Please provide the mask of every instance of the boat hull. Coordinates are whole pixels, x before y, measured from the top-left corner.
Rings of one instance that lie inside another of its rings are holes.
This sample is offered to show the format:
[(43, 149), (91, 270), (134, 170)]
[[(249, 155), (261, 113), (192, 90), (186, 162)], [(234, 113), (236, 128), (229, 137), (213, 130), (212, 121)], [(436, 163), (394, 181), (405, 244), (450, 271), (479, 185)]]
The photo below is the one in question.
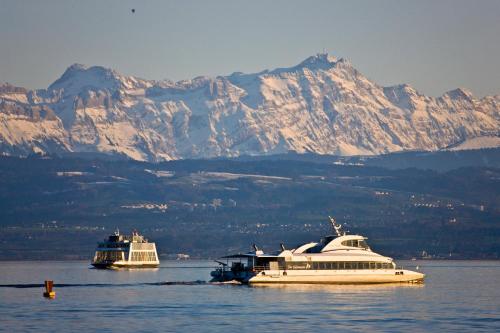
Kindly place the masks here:
[(288, 283), (295, 284), (371, 284), (394, 283), (423, 283), (425, 275), (421, 273), (407, 270), (398, 270), (376, 271), (359, 273), (355, 271), (351, 272), (339, 271), (333, 271), (326, 273), (311, 272), (310, 270), (304, 271), (296, 270), (298, 271), (264, 271), (248, 279), (247, 283), (252, 284), (262, 284), (277, 283), (284, 284)]
[(235, 280), (243, 283), (254, 284), (270, 284), (274, 283), (285, 284), (371, 284), (396, 283), (423, 283), (425, 275), (421, 273), (407, 270), (403, 270), (363, 271), (362, 273), (358, 271), (336, 271), (322, 272), (307, 270), (281, 271), (266, 270), (258, 273), (249, 271), (236, 273), (229, 271), (224, 272), (222, 275), (220, 271), (212, 272), (213, 281), (222, 282)]

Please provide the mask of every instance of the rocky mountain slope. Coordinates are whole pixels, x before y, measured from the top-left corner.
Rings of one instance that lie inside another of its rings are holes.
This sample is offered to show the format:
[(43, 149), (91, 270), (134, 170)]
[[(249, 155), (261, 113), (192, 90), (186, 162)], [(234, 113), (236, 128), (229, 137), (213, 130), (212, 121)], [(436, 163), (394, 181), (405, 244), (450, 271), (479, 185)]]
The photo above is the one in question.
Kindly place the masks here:
[(120, 74), (115, 71), (101, 67), (87, 67), (76, 64), (69, 67), (61, 77), (46, 89), (28, 90), (5, 84), (0, 87), (0, 153), (8, 155), (24, 155), (32, 153), (99, 152), (122, 155), (137, 160), (158, 161), (176, 159), (226, 156), (276, 154), (289, 151), (341, 155), (370, 155), (407, 150), (438, 150), (481, 136), (498, 136), (500, 132), (500, 95), (476, 99), (468, 90), (456, 89), (436, 98), (424, 96), (408, 85), (382, 87), (366, 78), (345, 59), (337, 59), (326, 54), (319, 54), (308, 58), (296, 66), (252, 74), (234, 73), (230, 76), (202, 77), (177, 82), (145, 80)]

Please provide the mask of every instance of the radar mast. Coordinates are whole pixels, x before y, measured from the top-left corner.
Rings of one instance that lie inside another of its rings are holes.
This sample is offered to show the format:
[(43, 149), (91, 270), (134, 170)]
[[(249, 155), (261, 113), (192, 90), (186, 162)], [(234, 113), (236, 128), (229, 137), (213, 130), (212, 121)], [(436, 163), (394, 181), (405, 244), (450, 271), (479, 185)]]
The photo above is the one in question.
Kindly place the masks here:
[(333, 229), (338, 237), (346, 235), (345, 231), (342, 230), (342, 225), (337, 223), (334, 217), (328, 216)]

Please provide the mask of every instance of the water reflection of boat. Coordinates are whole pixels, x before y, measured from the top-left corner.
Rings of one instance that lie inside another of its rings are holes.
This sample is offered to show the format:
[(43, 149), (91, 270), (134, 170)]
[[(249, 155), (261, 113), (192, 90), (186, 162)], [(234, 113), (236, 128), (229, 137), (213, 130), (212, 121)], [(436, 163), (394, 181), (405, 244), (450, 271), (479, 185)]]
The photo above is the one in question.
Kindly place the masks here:
[(329, 219), (336, 234), (324, 237), (321, 241), (304, 244), (292, 250), (286, 250), (282, 244), (280, 253), (272, 254), (267, 254), (260, 250), (254, 244), (254, 251), (246, 254), (239, 254), (222, 257), (217, 261), (221, 266), (212, 272), (213, 281), (227, 281), (236, 280), (244, 283), (255, 284), (358, 284), (389, 283), (422, 283), (424, 279), (424, 274), (418, 272), (397, 268), (392, 258), (383, 256), (374, 252), (368, 247), (365, 237), (358, 235), (348, 235), (342, 231), (342, 227), (331, 218)]
[(131, 236), (121, 235), (117, 230), (113, 235), (109, 236), (107, 240), (98, 244), (95, 254), (91, 264), (97, 268), (120, 268), (124, 267), (131, 268), (147, 268), (158, 267), (159, 263), (155, 243), (150, 242), (137, 232), (133, 232)]

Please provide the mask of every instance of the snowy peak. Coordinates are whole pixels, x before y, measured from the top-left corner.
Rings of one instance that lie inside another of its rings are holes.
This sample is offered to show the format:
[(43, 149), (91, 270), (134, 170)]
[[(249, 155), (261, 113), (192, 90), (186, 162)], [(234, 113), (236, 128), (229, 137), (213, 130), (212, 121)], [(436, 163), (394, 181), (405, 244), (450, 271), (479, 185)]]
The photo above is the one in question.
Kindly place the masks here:
[(474, 98), (474, 96), (471, 91), (468, 90), (464, 88), (458, 88), (447, 92), (442, 96), (447, 97), (448, 97), (453, 100), (466, 100), (471, 102)]
[(403, 109), (411, 110), (415, 110), (417, 106), (419, 100), (425, 97), (408, 84), (400, 84), (402, 85), (397, 85), (383, 88), (384, 94), (390, 102), (399, 107)]
[(73, 73), (83, 72), (89, 69), (89, 68), (90, 67), (83, 64), (75, 63), (71, 65), (70, 65), (63, 74), (62, 77), (69, 76)]
[(421, 95), (414, 88), (407, 84), (401, 84), (399, 85), (392, 86), (386, 87), (384, 87), (384, 92), (386, 92), (395, 96), (416, 96)]
[(69, 94), (76, 95), (80, 92), (86, 90), (105, 90), (114, 91), (123, 86), (122, 77), (115, 71), (104, 67), (98, 66), (87, 67), (87, 66), (80, 64), (73, 64), (64, 72), (62, 76), (51, 85), (49, 86), (48, 90), (64, 90), (65, 95)]
[[(8, 101), (14, 103), (20, 103), (24, 104), (28, 103), (29, 99), (28, 95), (29, 91), (25, 88), (19, 87), (14, 86), (8, 83), (3, 83), (5, 84), (0, 84), (0, 103)], [(0, 110), (1, 112), (1, 107)]]
[(331, 56), (326, 53), (318, 53), (318, 54), (311, 56), (307, 58), (299, 64), (298, 63), (297, 67), (306, 67), (313, 70), (316, 69), (323, 69), (327, 68), (328, 69), (334, 66), (337, 62), (337, 58), (333, 56)]
[(24, 88), (15, 86), (8, 83), (2, 83), (4, 84), (0, 84), (0, 94), (7, 94), (11, 93), (15, 94), (18, 93), (23, 94), (27, 93), (27, 90)]
[(319, 53), (309, 57), (295, 66), (286, 68), (278, 68), (271, 71), (266, 71), (260, 74), (270, 73), (268, 74), (279, 74), (283, 73), (300, 71), (306, 69), (313, 71), (323, 70), (326, 71), (331, 69), (335, 67), (339, 63), (344, 64), (348, 64), (347, 60), (343, 59), (337, 60), (337, 58), (326, 53)]

